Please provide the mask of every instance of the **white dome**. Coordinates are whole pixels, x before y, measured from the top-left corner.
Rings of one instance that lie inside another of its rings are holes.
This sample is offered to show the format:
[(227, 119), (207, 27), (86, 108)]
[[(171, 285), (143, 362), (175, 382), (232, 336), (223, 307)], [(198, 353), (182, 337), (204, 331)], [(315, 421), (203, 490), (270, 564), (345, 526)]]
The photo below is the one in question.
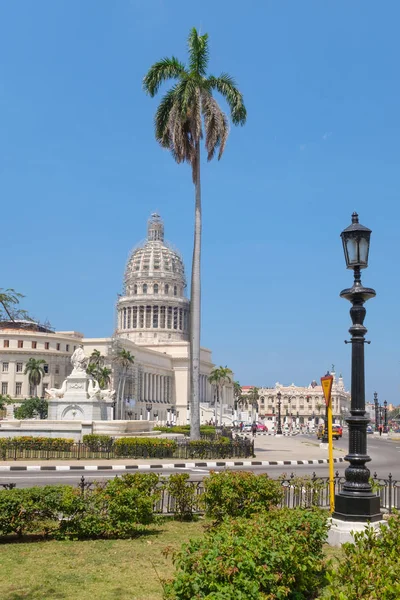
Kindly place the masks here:
[(185, 295), (186, 282), (183, 261), (179, 253), (164, 242), (164, 226), (160, 215), (153, 213), (148, 222), (148, 236), (146, 242), (132, 251), (126, 267), (124, 283), (124, 295), (118, 299), (118, 321), (117, 334), (143, 344), (157, 344), (188, 339), (189, 319), (189, 302)]

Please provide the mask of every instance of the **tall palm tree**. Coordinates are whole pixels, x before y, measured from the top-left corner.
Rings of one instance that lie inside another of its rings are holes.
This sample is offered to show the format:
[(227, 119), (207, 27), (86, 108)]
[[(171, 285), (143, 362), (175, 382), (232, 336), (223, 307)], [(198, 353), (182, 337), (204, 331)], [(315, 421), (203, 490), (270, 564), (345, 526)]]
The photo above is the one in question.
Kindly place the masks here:
[(174, 85), (163, 97), (155, 115), (155, 137), (162, 147), (168, 149), (177, 163), (186, 162), (190, 164), (192, 169), (192, 178), (195, 188), (195, 211), (194, 242), (192, 264), (190, 308), (190, 375), (191, 439), (200, 439), (200, 334), (201, 288), (200, 266), (201, 256), (201, 232), (202, 226), (201, 211), (200, 142), (204, 135), (207, 158), (210, 161), (218, 150), (218, 161), (223, 154), (229, 131), (228, 119), (213, 96), (213, 92), (218, 92), (225, 98), (230, 110), (231, 119), (234, 125), (244, 125), (246, 118), (246, 111), (241, 94), (231, 76), (225, 73), (217, 77), (206, 74), (209, 60), (208, 34), (200, 35), (194, 27), (188, 37), (189, 60), (187, 67), (175, 57), (164, 58), (152, 65), (144, 78), (143, 85), (146, 92), (152, 97), (156, 95), (161, 85), (168, 80), (175, 80)]
[(106, 389), (109, 384), (111, 380), (111, 376), (112, 372), (110, 368), (106, 367), (100, 367), (97, 372), (97, 380), (99, 384), (100, 389)]
[(119, 417), (122, 418), (122, 408), (123, 404), (126, 381), (128, 372), (130, 366), (134, 364), (134, 355), (132, 355), (130, 351), (122, 348), (118, 352), (113, 361), (118, 364), (121, 368), (121, 374), (118, 381), (117, 400), (119, 407)]
[(253, 422), (253, 412), (256, 408), (258, 404), (259, 394), (259, 388), (255, 387), (254, 387), (249, 390), (249, 396), (252, 408), (252, 414), (251, 419)]
[(37, 396), (37, 388), (45, 374), (43, 365), (47, 362), (43, 359), (37, 359), (30, 357), (25, 367), (24, 374), (28, 374), (28, 380), (30, 385), (34, 386), (35, 390), (35, 396)]
[[(213, 383), (217, 388), (217, 397), (220, 401), (220, 425), (222, 425), (222, 412), (223, 408), (224, 388), (227, 383), (231, 383), (232, 379), (231, 377), (233, 373), (227, 366), (223, 367), (222, 366), (213, 369), (208, 379), (210, 383)], [(217, 407), (216, 408), (216, 424), (218, 424)]]
[(233, 384), (234, 405), (235, 414), (235, 418), (237, 418), (237, 414), (239, 403), (240, 405), (240, 400), (242, 396), (242, 388), (239, 382), (240, 381), (234, 381)]
[(26, 311), (16, 308), (22, 298), (24, 298), (23, 294), (20, 293), (11, 288), (8, 289), (0, 288), (0, 321), (9, 319), (12, 321), (23, 318), (30, 319)]
[(89, 364), (93, 364), (94, 365), (98, 368), (102, 366), (103, 366), (105, 357), (103, 356), (99, 350), (95, 349), (94, 349), (91, 354), (89, 358)]

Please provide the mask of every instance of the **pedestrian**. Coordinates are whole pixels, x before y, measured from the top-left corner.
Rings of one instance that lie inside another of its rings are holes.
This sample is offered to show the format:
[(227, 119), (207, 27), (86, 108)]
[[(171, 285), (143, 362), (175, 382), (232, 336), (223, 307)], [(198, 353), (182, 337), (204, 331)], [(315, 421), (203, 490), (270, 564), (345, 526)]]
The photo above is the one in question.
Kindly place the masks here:
[(379, 428), (379, 434), (381, 437), (382, 433), (382, 428), (383, 430), (382, 425), (380, 425)]
[(244, 425), (243, 422), (240, 422), (240, 427), (239, 425), (240, 431), (241, 433), (243, 430)]
[(253, 437), (255, 437), (257, 432), (257, 424), (254, 422), (253, 421), (252, 428), (252, 433)]

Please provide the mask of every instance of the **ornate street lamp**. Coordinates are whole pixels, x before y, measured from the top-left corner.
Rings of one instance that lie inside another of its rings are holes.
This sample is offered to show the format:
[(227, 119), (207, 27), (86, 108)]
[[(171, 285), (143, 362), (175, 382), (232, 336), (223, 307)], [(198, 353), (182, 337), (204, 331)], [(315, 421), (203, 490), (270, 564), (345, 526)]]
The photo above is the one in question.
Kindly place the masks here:
[(281, 393), (282, 392), (278, 391), (277, 396), (278, 417), (278, 425), (276, 434), (278, 435), (282, 435), (281, 420)]
[(382, 517), (380, 511), (380, 498), (373, 492), (369, 482), (370, 472), (365, 464), (371, 460), (367, 453), (367, 427), (369, 420), (365, 408), (365, 380), (364, 353), (365, 335), (367, 331), (364, 325), (366, 310), (364, 306), (365, 302), (377, 294), (374, 290), (363, 286), (361, 280), (361, 269), (367, 268), (371, 230), (359, 224), (358, 215), (355, 211), (352, 215), (352, 224), (343, 231), (341, 235), (347, 268), (354, 270), (354, 282), (352, 287), (341, 292), (340, 296), (350, 301), (352, 305), (350, 312), (352, 324), (349, 330), (351, 338), (352, 352), (351, 395), (351, 402), (350, 415), (346, 418), (349, 428), (349, 450), (345, 459), (350, 463), (345, 472), (346, 479), (341, 491), (335, 495), (335, 511), (332, 516), (337, 520), (356, 522), (379, 521)]
[(379, 430), (379, 407), (378, 396), (377, 392), (374, 392), (374, 398), (375, 418), (375, 432), (378, 432)]
[(387, 405), (387, 401), (385, 400), (383, 404), (384, 404), (384, 424), (383, 431), (384, 433), (388, 433), (388, 416)]
[(152, 408), (152, 403), (148, 402), (150, 403), (146, 403), (147, 419), (148, 420), (150, 420), (150, 415)]

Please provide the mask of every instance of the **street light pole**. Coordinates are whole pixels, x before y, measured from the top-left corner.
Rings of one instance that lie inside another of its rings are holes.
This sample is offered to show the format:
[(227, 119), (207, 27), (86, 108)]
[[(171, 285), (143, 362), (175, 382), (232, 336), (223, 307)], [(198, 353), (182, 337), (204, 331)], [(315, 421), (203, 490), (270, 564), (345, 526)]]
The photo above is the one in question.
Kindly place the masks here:
[(388, 433), (388, 420), (387, 405), (387, 401), (385, 400), (383, 404), (384, 404), (384, 426), (383, 431), (384, 433)]
[(378, 396), (377, 392), (374, 392), (374, 398), (375, 418), (375, 432), (378, 432), (379, 430), (379, 407)]
[(371, 230), (359, 224), (358, 213), (352, 213), (352, 224), (341, 233), (347, 268), (354, 270), (354, 282), (352, 287), (341, 292), (340, 296), (350, 301), (352, 305), (350, 312), (352, 323), (350, 328), (352, 353), (351, 390), (351, 401), (350, 416), (346, 418), (349, 428), (349, 450), (345, 459), (350, 463), (345, 472), (345, 482), (340, 492), (335, 495), (335, 511), (332, 517), (339, 521), (364, 522), (372, 522), (381, 520), (380, 505), (380, 497), (373, 492), (369, 482), (370, 472), (365, 464), (371, 460), (367, 453), (367, 427), (369, 420), (365, 408), (365, 377), (364, 354), (365, 335), (367, 331), (364, 325), (364, 320), (366, 315), (365, 302), (377, 294), (374, 290), (363, 286), (361, 280), (361, 269), (368, 267), (368, 258)]
[(276, 434), (278, 435), (282, 435), (281, 420), (281, 394), (280, 390), (277, 394), (277, 398), (278, 416), (278, 426)]

